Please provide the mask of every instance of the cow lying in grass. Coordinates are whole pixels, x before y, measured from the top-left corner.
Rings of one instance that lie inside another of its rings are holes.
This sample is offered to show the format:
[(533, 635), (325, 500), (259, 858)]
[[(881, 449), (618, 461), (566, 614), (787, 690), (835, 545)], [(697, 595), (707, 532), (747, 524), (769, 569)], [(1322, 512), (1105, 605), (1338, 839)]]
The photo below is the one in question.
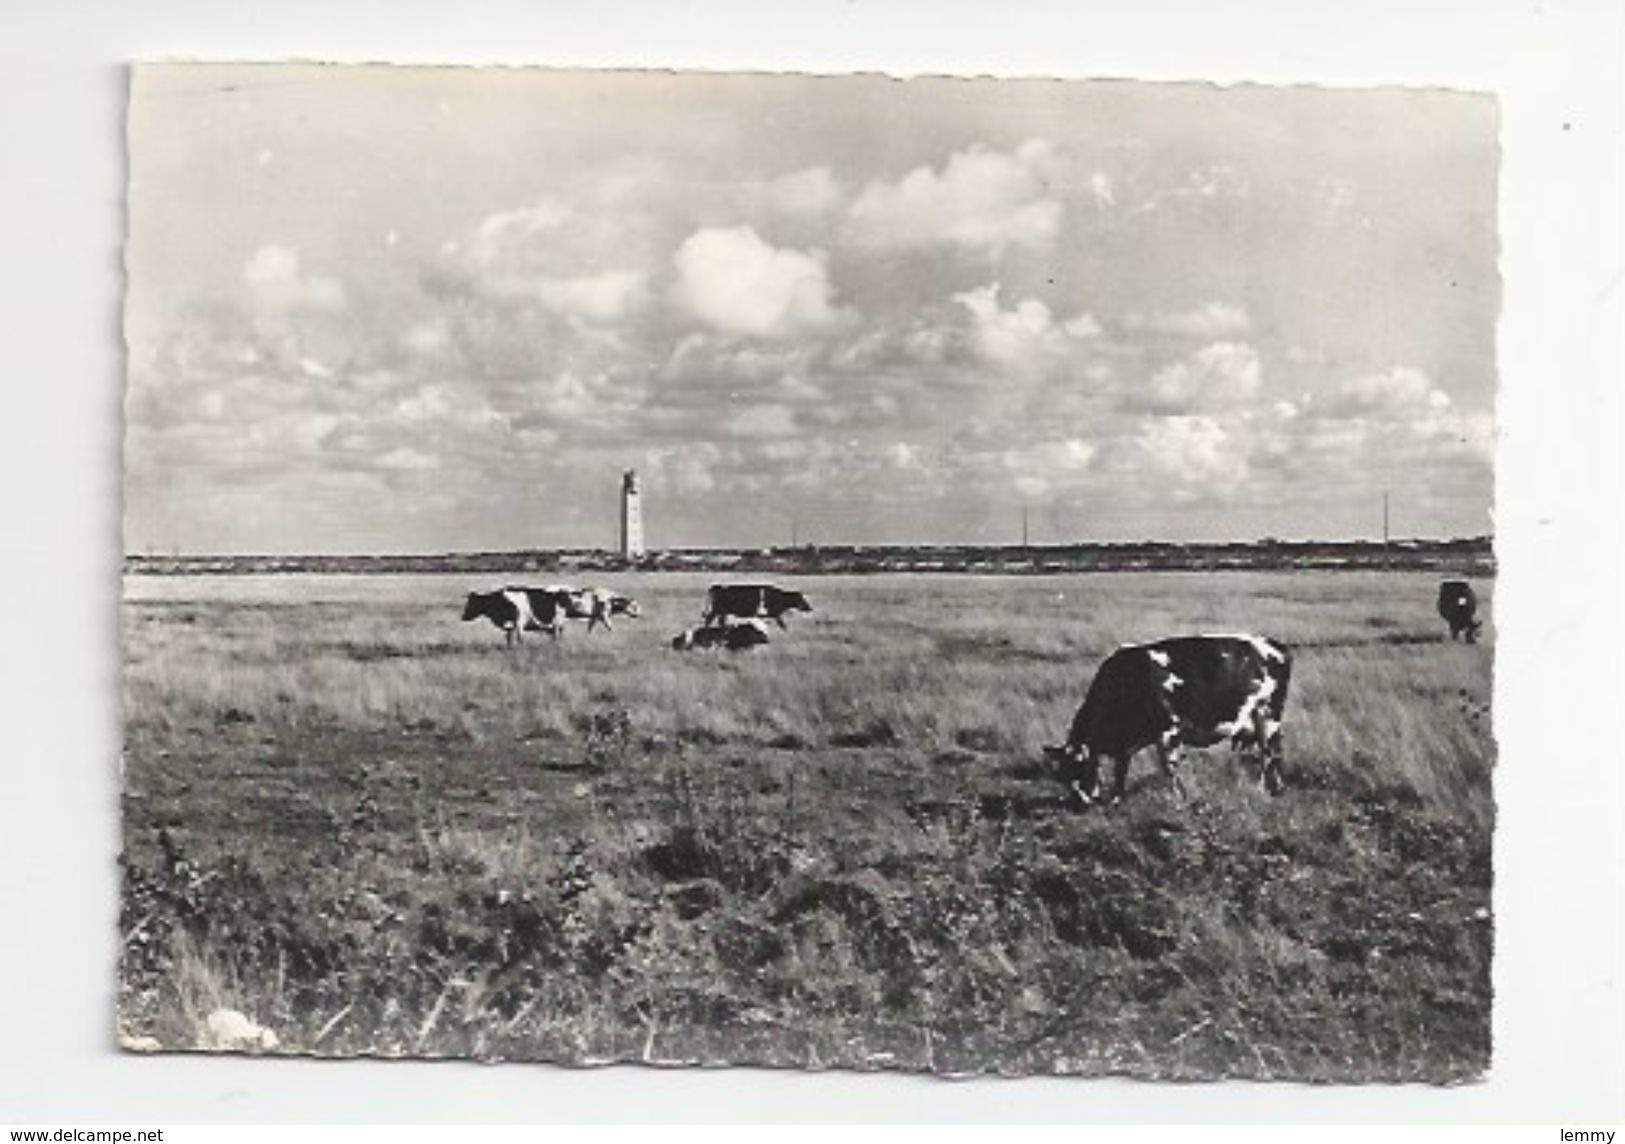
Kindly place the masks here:
[(685, 650), (721, 647), (731, 651), (740, 651), (769, 643), (768, 630), (764, 621), (757, 619), (746, 619), (719, 625), (704, 625), (685, 630), (673, 638), (670, 645), (677, 650)]
[(1182, 798), (1186, 794), (1178, 773), (1184, 747), (1206, 747), (1228, 739), (1233, 749), (1245, 749), (1261, 758), (1263, 784), (1274, 795), (1283, 787), (1281, 728), (1291, 671), (1291, 652), (1276, 642), (1253, 635), (1183, 637), (1117, 648), (1102, 664), (1074, 718), (1066, 745), (1045, 747), (1045, 755), (1059, 764), (1062, 776), (1085, 806), (1101, 800), (1101, 761), (1110, 759), (1114, 772), (1112, 802), (1123, 797), (1130, 758), (1145, 747), (1156, 747), (1162, 768)]

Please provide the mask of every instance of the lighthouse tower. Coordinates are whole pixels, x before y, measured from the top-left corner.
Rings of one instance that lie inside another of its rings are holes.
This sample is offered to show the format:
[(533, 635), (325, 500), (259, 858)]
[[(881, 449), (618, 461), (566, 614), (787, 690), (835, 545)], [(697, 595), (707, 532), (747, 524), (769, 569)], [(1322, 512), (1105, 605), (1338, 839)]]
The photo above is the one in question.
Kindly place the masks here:
[(640, 485), (635, 470), (628, 470), (623, 473), (621, 495), (620, 538), (620, 553), (623, 558), (630, 560), (641, 558), (645, 551), (643, 533)]

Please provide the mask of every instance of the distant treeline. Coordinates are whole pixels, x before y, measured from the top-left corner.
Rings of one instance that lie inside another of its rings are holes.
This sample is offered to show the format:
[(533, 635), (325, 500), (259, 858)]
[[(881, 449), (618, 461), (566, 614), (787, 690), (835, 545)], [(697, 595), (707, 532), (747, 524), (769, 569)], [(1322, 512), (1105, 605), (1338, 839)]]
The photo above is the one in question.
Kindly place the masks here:
[(604, 550), (562, 549), (421, 555), (195, 556), (130, 555), (125, 560), (126, 573), (162, 575), (302, 573), (333, 574), (423, 573), (511, 574), (592, 571), (703, 571), (725, 573), (861, 574), (895, 572), (927, 573), (1042, 574), (1137, 571), (1305, 570), (1401, 570), (1484, 576), (1495, 573), (1490, 536), (1444, 540), (1410, 539), (1384, 543), (1371, 541), (1276, 541), (1186, 544), (1162, 542), (1028, 546), (946, 545), (942, 546), (834, 545), (744, 549), (676, 549), (653, 552), (633, 561)]

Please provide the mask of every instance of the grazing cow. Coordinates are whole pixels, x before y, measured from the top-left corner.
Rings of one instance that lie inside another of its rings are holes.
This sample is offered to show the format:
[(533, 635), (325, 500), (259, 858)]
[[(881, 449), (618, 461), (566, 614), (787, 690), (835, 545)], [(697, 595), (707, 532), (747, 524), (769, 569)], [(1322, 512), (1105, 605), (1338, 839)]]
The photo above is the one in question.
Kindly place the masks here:
[(466, 622), (485, 617), (504, 634), (507, 647), (522, 641), (523, 631), (549, 631), (557, 638), (559, 625), (557, 601), (549, 595), (532, 590), (511, 588), (498, 591), (468, 594), (461, 620)]
[(1130, 757), (1146, 746), (1156, 746), (1161, 765), (1182, 798), (1185, 792), (1178, 771), (1183, 747), (1207, 747), (1228, 738), (1233, 749), (1247, 749), (1261, 758), (1263, 782), (1272, 795), (1283, 789), (1281, 727), (1291, 671), (1291, 651), (1277, 642), (1253, 635), (1209, 635), (1177, 638), (1117, 648), (1101, 665), (1074, 719), (1065, 746), (1045, 748), (1045, 755), (1061, 763), (1062, 775), (1085, 806), (1100, 799), (1101, 759), (1111, 759), (1114, 769), (1113, 802), (1122, 798)]
[(1440, 585), (1437, 602), (1438, 614), (1448, 623), (1451, 641), (1464, 636), (1467, 643), (1476, 643), (1483, 624), (1476, 618), (1477, 602), (1476, 594), (1470, 584), (1463, 580), (1445, 580)]
[(580, 588), (564, 585), (551, 585), (530, 591), (551, 594), (556, 600), (562, 618), (588, 621), (588, 632), (599, 626), (612, 631), (610, 617), (618, 615), (636, 619), (640, 614), (639, 605), (631, 598), (598, 588)]
[(770, 585), (712, 585), (708, 592), (706, 608), (702, 618), (702, 624), (709, 627), (716, 623), (725, 623), (731, 619), (767, 618), (773, 621), (782, 629), (788, 630), (781, 616), (788, 611), (812, 612), (812, 608), (802, 593), (783, 589)]
[(714, 626), (707, 625), (688, 629), (678, 634), (670, 643), (675, 650), (722, 647), (732, 651), (744, 650), (770, 642), (766, 623), (759, 619), (752, 618), (734, 622), (728, 622)]

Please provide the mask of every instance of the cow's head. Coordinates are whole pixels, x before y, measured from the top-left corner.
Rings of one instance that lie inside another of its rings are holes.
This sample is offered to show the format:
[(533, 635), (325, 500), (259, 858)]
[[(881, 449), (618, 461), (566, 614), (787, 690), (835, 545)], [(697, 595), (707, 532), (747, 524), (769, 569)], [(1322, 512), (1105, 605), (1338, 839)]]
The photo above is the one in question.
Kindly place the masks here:
[(695, 635), (693, 630), (685, 630), (674, 637), (671, 641), (672, 648), (676, 650), (686, 650), (691, 649), (694, 645)]
[(1069, 744), (1062, 746), (1047, 745), (1043, 749), (1045, 757), (1056, 767), (1058, 779), (1071, 788), (1084, 806), (1089, 806), (1101, 798), (1099, 757), (1085, 744)]
[(624, 596), (616, 595), (610, 597), (609, 606), (611, 614), (625, 616), (629, 618), (637, 618), (640, 614), (640, 607), (634, 599)]
[(783, 602), (786, 610), (796, 610), (810, 613), (813, 609), (803, 594), (798, 591), (785, 591)]
[(470, 592), (467, 597), (461, 619), (466, 622), (481, 617), (485, 612), (486, 599), (479, 594)]

